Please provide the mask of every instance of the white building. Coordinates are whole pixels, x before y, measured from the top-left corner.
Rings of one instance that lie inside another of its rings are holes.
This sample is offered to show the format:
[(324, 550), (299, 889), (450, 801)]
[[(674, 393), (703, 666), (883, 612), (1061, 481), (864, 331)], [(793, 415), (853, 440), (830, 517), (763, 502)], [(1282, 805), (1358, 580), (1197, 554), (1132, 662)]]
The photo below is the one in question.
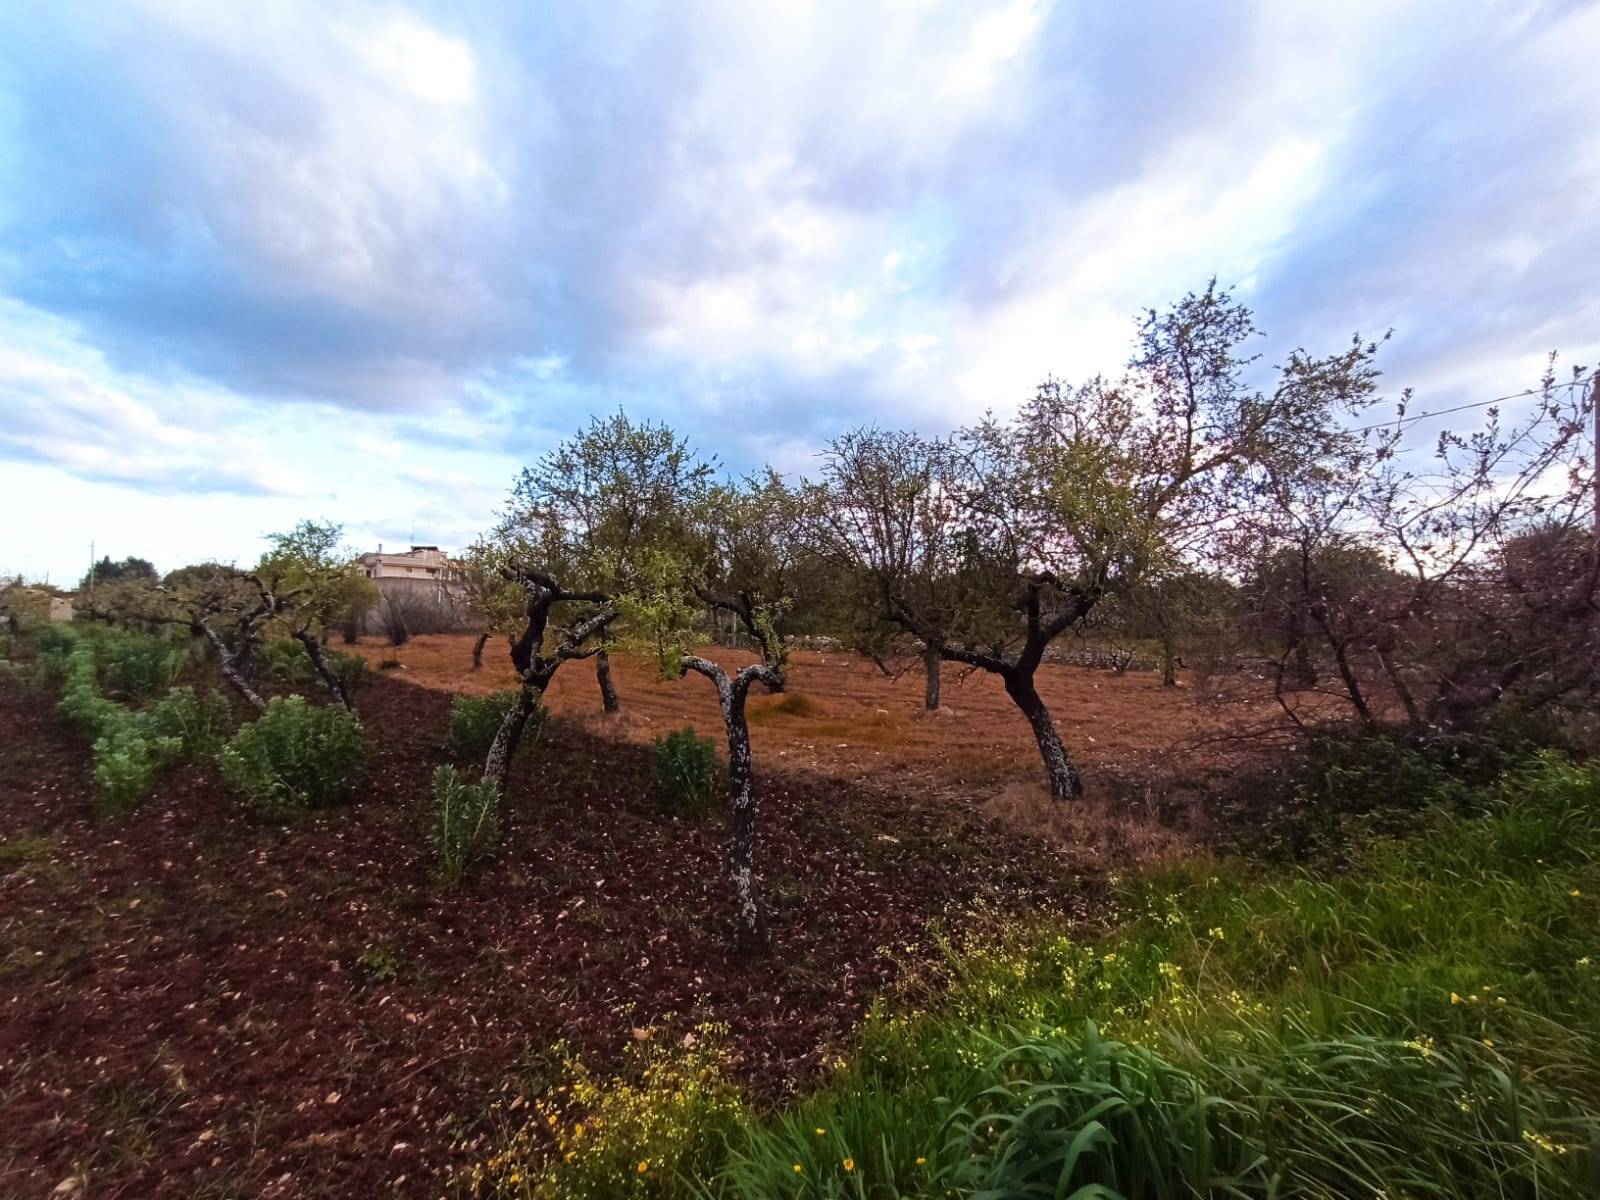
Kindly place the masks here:
[(376, 580), (395, 579), (427, 580), (441, 583), (452, 582), (459, 574), (456, 562), (441, 551), (439, 547), (430, 545), (415, 545), (405, 552), (385, 552), (381, 544), (378, 550), (360, 555), (357, 560), (367, 578)]

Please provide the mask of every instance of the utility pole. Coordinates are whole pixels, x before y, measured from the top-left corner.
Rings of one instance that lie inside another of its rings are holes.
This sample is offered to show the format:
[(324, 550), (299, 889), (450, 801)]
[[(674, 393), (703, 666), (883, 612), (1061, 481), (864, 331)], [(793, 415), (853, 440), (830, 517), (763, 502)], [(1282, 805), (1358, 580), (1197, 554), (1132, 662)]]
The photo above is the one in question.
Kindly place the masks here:
[(95, 543), (91, 538), (90, 551), (89, 574), (89, 582), (90, 604), (92, 609), (94, 594), (96, 579), (95, 560)]

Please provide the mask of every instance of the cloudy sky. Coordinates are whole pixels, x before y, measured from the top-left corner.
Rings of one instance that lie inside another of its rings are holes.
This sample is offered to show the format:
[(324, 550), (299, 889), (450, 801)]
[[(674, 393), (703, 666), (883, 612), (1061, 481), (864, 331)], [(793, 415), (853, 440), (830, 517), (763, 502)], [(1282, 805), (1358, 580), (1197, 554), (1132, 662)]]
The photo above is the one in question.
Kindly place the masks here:
[(867, 420), (942, 432), (985, 409), (1008, 410), (1047, 372), (1075, 378), (1122, 362), (1136, 315), (1218, 275), (1253, 303), (1274, 347), (1332, 348), (1354, 333), (1396, 332), (1384, 359), (1391, 387), (1414, 386), (1425, 409), (1500, 395), (1535, 382), (1545, 352), (1593, 363), (1600, 346), (1600, 5), (1550, 2), (1110, 4), (1088, 0), (601, 4), (14, 0), (0, 7), (0, 568), (66, 580), (81, 574), (89, 549), (158, 561), (254, 557), (261, 533), (310, 515), (343, 521), (353, 544), (462, 543), (487, 524), (516, 469), (596, 411), (667, 419), (731, 465), (803, 470), (828, 434)]

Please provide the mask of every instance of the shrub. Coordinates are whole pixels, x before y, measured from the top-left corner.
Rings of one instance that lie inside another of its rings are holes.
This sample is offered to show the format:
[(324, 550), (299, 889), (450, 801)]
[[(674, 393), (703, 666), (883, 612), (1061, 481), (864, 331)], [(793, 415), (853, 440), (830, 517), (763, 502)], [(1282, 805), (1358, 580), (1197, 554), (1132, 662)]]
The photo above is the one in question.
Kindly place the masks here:
[(79, 638), (77, 631), (68, 625), (52, 624), (40, 630), (35, 637), (35, 676), (42, 683), (57, 683), (66, 677), (68, 660)]
[(325, 655), (328, 664), (341, 681), (347, 692), (352, 692), (365, 678), (367, 667), (366, 659), (359, 655), (328, 650)]
[(432, 792), (435, 808), (432, 840), (438, 877), (448, 888), (458, 885), (473, 865), (491, 853), (499, 839), (499, 795), (493, 783), (484, 779), (470, 784), (451, 766), (439, 766), (433, 775)]
[(148, 792), (157, 774), (181, 754), (184, 745), (179, 738), (149, 734), (131, 715), (124, 714), (125, 719), (115, 723), (94, 742), (94, 774), (103, 807), (113, 813), (126, 811)]
[(185, 650), (165, 638), (146, 634), (122, 633), (103, 637), (100, 641), (108, 690), (114, 695), (135, 699), (153, 696), (169, 686), (181, 670), (185, 660)]
[[(480, 761), (486, 754), (507, 715), (517, 702), (518, 692), (510, 690), (475, 696), (458, 695), (452, 699), (445, 748), (455, 757)], [(537, 706), (522, 740), (527, 743), (537, 738), (544, 718), (543, 706)]]
[(264, 809), (321, 809), (347, 802), (366, 765), (369, 749), (357, 717), (339, 708), (311, 706), (302, 696), (272, 698), (261, 717), (242, 728), (220, 752), (219, 760), (225, 781)]
[(664, 810), (674, 815), (693, 817), (703, 816), (711, 807), (717, 789), (718, 766), (714, 741), (698, 737), (691, 726), (655, 739), (652, 760), (652, 775), (656, 792)]
[(285, 638), (275, 638), (266, 642), (259, 651), (260, 662), (266, 671), (278, 679), (295, 683), (311, 681), (315, 676), (314, 669), (304, 649), (298, 642)]
[(189, 686), (173, 688), (140, 716), (147, 730), (153, 735), (178, 739), (184, 756), (193, 759), (215, 754), (225, 740), (232, 723), (232, 714), (228, 700), (213, 688), (199, 694)]

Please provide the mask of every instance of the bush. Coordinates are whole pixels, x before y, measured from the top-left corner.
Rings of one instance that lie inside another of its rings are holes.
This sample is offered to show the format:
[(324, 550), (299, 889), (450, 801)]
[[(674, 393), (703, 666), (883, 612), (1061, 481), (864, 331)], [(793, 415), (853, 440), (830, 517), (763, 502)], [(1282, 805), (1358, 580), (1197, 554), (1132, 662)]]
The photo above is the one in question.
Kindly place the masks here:
[(157, 774), (181, 755), (184, 747), (181, 740), (175, 737), (150, 735), (130, 714), (124, 714), (125, 719), (115, 723), (95, 741), (93, 748), (95, 762), (94, 774), (103, 807), (113, 813), (126, 811), (147, 794)]
[(652, 773), (655, 790), (665, 811), (677, 816), (698, 817), (709, 811), (715, 798), (719, 770), (714, 741), (698, 737), (691, 726), (655, 739), (652, 760)]
[(239, 730), (218, 756), (225, 781), (265, 810), (328, 808), (347, 802), (368, 761), (369, 749), (357, 717), (339, 708), (312, 706), (302, 696), (272, 698), (263, 716)]
[[(452, 699), (445, 748), (455, 757), (482, 761), (495, 737), (519, 697), (516, 691), (509, 690), (475, 696), (458, 695)], [(546, 712), (541, 705), (536, 707), (523, 737), (524, 745), (537, 738)]]
[(259, 656), (263, 668), (275, 678), (292, 683), (308, 682), (315, 678), (313, 666), (303, 647), (296, 641), (285, 638), (275, 638), (265, 642), (260, 649)]
[(155, 736), (174, 738), (180, 742), (183, 756), (193, 759), (214, 755), (225, 740), (232, 723), (231, 708), (226, 698), (213, 689), (197, 694), (193, 688), (185, 686), (171, 689), (167, 694), (140, 715), (147, 730)]
[(68, 660), (79, 639), (78, 632), (70, 626), (59, 624), (52, 624), (40, 630), (35, 636), (35, 676), (42, 683), (57, 683), (66, 677)]
[(107, 687), (112, 694), (131, 699), (138, 699), (153, 696), (170, 686), (183, 667), (186, 655), (185, 650), (165, 638), (146, 634), (120, 633), (104, 636), (100, 641)]
[(433, 775), (432, 789), (435, 811), (432, 839), (438, 877), (448, 888), (458, 885), (472, 866), (492, 852), (500, 837), (499, 794), (491, 781), (483, 780), (469, 784), (453, 766), (439, 766)]
[(347, 693), (352, 692), (365, 679), (367, 667), (366, 659), (359, 655), (351, 654), (335, 651), (327, 651), (325, 655), (326, 660), (345, 688)]

